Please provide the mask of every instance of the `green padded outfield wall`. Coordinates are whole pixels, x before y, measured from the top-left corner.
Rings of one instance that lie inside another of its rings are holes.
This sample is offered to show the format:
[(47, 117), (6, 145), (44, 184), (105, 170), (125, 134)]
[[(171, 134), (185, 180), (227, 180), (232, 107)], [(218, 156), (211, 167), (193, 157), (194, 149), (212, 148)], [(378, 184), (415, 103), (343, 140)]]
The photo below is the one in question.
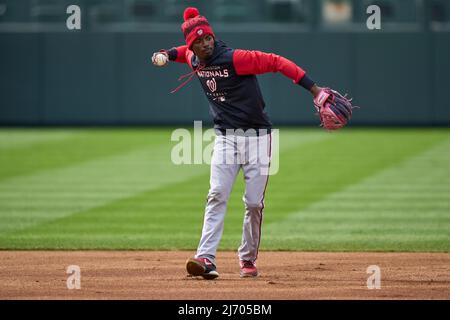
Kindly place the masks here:
[[(173, 95), (169, 92), (178, 85), (177, 78), (190, 71), (186, 66), (174, 63), (165, 68), (153, 67), (150, 62), (153, 51), (184, 43), (178, 24), (164, 31), (41, 31), (0, 31), (0, 125), (135, 125), (191, 124), (195, 120), (210, 120), (207, 102), (196, 79)], [(322, 86), (329, 86), (350, 94), (361, 108), (354, 113), (353, 125), (450, 125), (450, 101), (446, 95), (450, 87), (450, 31), (435, 32), (419, 31), (392, 32), (384, 31), (326, 32), (286, 29), (257, 31), (245, 30), (241, 32), (217, 27), (215, 33), (231, 47), (261, 50), (280, 54), (298, 63)], [(317, 124), (309, 93), (280, 74), (258, 75), (269, 114), (275, 125)]]

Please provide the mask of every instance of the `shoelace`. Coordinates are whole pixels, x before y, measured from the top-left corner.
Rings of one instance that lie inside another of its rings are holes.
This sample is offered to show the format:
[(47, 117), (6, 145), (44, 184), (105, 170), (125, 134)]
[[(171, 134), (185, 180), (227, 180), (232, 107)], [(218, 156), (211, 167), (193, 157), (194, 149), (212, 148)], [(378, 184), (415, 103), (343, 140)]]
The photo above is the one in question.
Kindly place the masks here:
[(198, 67), (191, 72), (187, 74), (183, 75), (178, 78), (178, 81), (180, 81), (185, 78), (189, 76), (189, 78), (178, 86), (178, 87), (172, 90), (171, 93), (175, 93), (176, 92), (188, 83), (192, 79), (196, 72), (198, 72), (202, 70), (205, 66), (206, 65), (200, 64)]
[(252, 268), (254, 267), (254, 263), (250, 261), (243, 261), (243, 268)]

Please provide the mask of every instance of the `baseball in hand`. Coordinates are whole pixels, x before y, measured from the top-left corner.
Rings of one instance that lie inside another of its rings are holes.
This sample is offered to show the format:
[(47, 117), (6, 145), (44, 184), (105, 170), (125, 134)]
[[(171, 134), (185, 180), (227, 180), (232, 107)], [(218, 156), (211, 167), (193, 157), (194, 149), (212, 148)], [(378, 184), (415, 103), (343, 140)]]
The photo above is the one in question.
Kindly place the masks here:
[(167, 64), (168, 59), (166, 55), (162, 53), (157, 53), (154, 55), (153, 62), (156, 66), (163, 66)]

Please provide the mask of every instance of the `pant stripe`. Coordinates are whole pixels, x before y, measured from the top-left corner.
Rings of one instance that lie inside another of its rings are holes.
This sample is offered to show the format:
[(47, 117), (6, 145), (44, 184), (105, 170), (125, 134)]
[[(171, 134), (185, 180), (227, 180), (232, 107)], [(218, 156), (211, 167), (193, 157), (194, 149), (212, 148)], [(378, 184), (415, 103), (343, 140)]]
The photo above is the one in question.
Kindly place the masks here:
[[(256, 256), (255, 260), (256, 260), (258, 256), (260, 243), (261, 239), (262, 227), (263, 218), (264, 202), (265, 194), (269, 178), (269, 172), (267, 172), (267, 177), (262, 199), (261, 204), (262, 206), (260, 212), (261, 220), (260, 218), (259, 233), (259, 237), (258, 244), (256, 252)], [(269, 135), (269, 150), (268, 152), (269, 156), (269, 160), (271, 156), (271, 142), (272, 144), (271, 136), (271, 132)], [(268, 165), (269, 167), (270, 170), (270, 160)]]

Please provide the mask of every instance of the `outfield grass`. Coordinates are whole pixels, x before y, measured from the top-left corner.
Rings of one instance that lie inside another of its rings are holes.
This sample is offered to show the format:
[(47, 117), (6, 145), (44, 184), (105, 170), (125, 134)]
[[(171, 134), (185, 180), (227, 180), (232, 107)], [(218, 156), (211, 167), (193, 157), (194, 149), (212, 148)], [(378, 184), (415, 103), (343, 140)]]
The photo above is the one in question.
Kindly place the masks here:
[[(209, 167), (205, 165), (176, 166), (170, 162), (170, 150), (175, 143), (170, 141), (171, 129), (0, 129), (0, 249), (195, 249), (199, 240), (209, 179)], [(450, 251), (450, 129), (347, 129), (331, 134), (315, 129), (280, 129), (280, 171), (270, 178), (266, 194), (266, 202), (261, 249), (341, 251)], [(230, 199), (221, 249), (237, 249), (240, 242), (243, 214), (242, 196), (244, 188), (242, 174), (238, 179)]]

